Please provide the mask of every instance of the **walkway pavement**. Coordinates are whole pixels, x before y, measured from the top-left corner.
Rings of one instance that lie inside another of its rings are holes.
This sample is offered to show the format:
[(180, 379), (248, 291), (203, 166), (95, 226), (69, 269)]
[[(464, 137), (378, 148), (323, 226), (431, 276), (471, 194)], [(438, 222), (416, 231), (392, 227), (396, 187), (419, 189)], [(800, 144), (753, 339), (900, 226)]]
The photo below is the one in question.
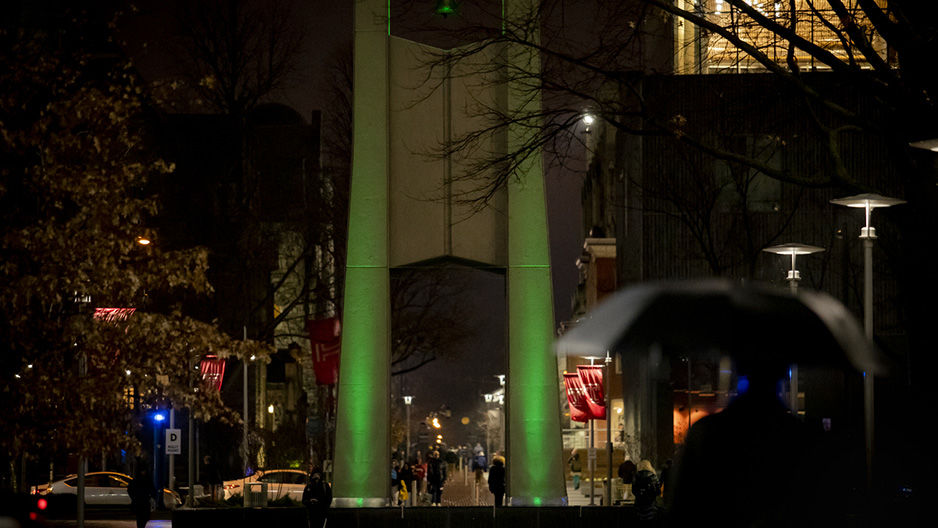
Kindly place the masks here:
[[(487, 484), (487, 473), (484, 474), (481, 483), (477, 491), (472, 473), (466, 478), (461, 472), (457, 471), (450, 475), (450, 479), (446, 482), (442, 496), (442, 506), (493, 506), (494, 496), (489, 492)], [(566, 489), (569, 506), (590, 506), (590, 491), (588, 479), (581, 480), (579, 489), (575, 489), (572, 480), (566, 480)], [(597, 481), (595, 488), (593, 502), (596, 507), (602, 505), (604, 493), (602, 483)], [(429, 496), (422, 496), (423, 501), (416, 497), (412, 506), (429, 506)], [(632, 501), (626, 501), (627, 505)]]

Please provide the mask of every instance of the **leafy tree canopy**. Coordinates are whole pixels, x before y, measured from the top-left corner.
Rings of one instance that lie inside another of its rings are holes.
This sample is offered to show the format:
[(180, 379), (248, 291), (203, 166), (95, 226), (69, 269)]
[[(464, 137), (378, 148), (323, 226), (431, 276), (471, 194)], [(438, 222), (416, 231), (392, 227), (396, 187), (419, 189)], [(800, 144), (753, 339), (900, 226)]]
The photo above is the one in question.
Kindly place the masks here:
[[(157, 211), (157, 200), (146, 191), (148, 177), (172, 174), (174, 166), (148, 152), (145, 123), (146, 95), (130, 64), (113, 53), (89, 53), (64, 33), (32, 33), (6, 29), (0, 36), (0, 188), (0, 389), (2, 442), (9, 453), (34, 455), (62, 450), (89, 455), (119, 448), (138, 453), (140, 446), (134, 434), (149, 408), (170, 406), (189, 409), (196, 418), (240, 422), (238, 415), (223, 406), (219, 394), (199, 384), (194, 367), (204, 354), (243, 357), (267, 352), (263, 344), (232, 340), (215, 326), (185, 316), (181, 300), (213, 291), (206, 278), (207, 256), (205, 249), (161, 250), (157, 233), (147, 226)], [(128, 318), (93, 317), (95, 307), (136, 308)], [(140, 236), (153, 241), (149, 246), (138, 243)]]

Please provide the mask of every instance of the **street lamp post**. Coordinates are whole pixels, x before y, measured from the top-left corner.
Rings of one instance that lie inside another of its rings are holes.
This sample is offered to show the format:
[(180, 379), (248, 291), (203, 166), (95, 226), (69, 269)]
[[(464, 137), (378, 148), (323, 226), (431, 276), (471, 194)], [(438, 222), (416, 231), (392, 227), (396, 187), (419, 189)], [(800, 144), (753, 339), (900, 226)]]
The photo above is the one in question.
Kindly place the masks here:
[(410, 455), (411, 437), (410, 424), (411, 408), (413, 396), (405, 395), (403, 397), (405, 405), (406, 413), (406, 446), (405, 450), (406, 456), (406, 461), (410, 462)]
[[(188, 428), (187, 433), (187, 473), (188, 491), (185, 503), (186, 507), (195, 507), (194, 487), (195, 477), (195, 449), (194, 422), (192, 409), (190, 407), (187, 411)], [(190, 389), (194, 388), (193, 376), (194, 364), (194, 359), (190, 355), (188, 363), (188, 372)]]
[[(485, 429), (486, 433), (486, 454), (490, 454), (491, 438), (491, 434), (492, 422), (490, 412), (490, 405), (487, 405), (485, 415), (486, 425)], [(495, 395), (492, 393), (486, 393), (484, 396), (485, 401), (487, 404), (491, 404), (495, 399)]]
[(607, 435), (607, 440), (606, 444), (607, 450), (607, 483), (605, 497), (605, 506), (612, 506), (612, 487), (613, 483), (612, 476), (613, 454), (611, 419), (611, 378), (610, 376), (612, 359), (607, 349), (604, 363), (605, 369), (604, 375), (605, 383), (605, 412)]
[[(243, 417), (242, 440), (242, 458), (243, 468), (242, 475), (247, 477), (249, 443), (248, 436), (248, 411), (248, 362), (243, 360)], [(247, 330), (246, 325), (243, 328), (243, 340), (247, 342)]]
[[(864, 327), (867, 338), (872, 345), (873, 338), (873, 278), (872, 255), (873, 241), (876, 237), (875, 229), (870, 224), (872, 209), (888, 207), (905, 203), (903, 200), (870, 193), (866, 193), (833, 200), (830, 203), (855, 208), (863, 208), (865, 212), (865, 227), (861, 228), (860, 238), (863, 242), (864, 251)], [(863, 374), (864, 390), (865, 437), (866, 459), (866, 469), (867, 489), (870, 490), (872, 485), (872, 466), (874, 430), (874, 373), (866, 370)]]
[[(800, 273), (796, 266), (796, 257), (799, 255), (806, 255), (824, 251), (824, 248), (796, 243), (788, 243), (764, 248), (763, 251), (791, 257), (791, 268), (788, 273), (787, 279), (789, 283), (790, 290), (793, 295), (797, 293), (800, 277)], [(798, 417), (798, 379), (799, 375), (797, 363), (790, 366), (790, 375), (789, 394), (792, 416)]]
[[(595, 473), (597, 460), (597, 456), (595, 446), (595, 420), (590, 418), (589, 422), (590, 426), (589, 431), (589, 449), (588, 460), (590, 476), (590, 506), (595, 506)], [(584, 358), (589, 360), (591, 367), (596, 359), (603, 359), (603, 357), (589, 356)], [(606, 403), (606, 417), (608, 418), (608, 403)], [(608, 420), (607, 421), (607, 430), (608, 428)], [(607, 356), (608, 359), (608, 351)]]

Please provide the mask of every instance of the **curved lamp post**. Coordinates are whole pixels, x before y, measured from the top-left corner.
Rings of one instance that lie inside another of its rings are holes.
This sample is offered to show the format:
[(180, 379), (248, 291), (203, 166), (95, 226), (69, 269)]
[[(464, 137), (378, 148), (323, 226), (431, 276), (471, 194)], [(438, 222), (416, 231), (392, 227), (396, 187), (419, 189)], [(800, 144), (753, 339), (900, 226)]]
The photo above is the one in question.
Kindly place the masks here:
[[(792, 294), (796, 294), (800, 277), (800, 273), (796, 266), (796, 257), (799, 255), (805, 255), (825, 251), (822, 247), (807, 245), (796, 243), (788, 243), (764, 248), (763, 251), (790, 257), (791, 263), (791, 268), (788, 273), (787, 279)], [(799, 376), (797, 364), (791, 364), (789, 372), (790, 379), (789, 388), (789, 395), (791, 411), (793, 416), (797, 417), (799, 408), (798, 401), (798, 378)]]
[[(872, 257), (873, 241), (876, 237), (875, 229), (870, 224), (871, 210), (907, 203), (903, 200), (870, 193), (866, 193), (832, 200), (831, 203), (854, 208), (863, 208), (865, 212), (865, 225), (861, 230), (859, 238), (864, 242), (864, 327), (868, 341), (873, 342), (873, 300)], [(873, 406), (874, 400), (874, 381), (872, 372), (864, 372), (864, 398), (867, 489), (871, 489), (872, 481), (872, 468), (874, 412)]]

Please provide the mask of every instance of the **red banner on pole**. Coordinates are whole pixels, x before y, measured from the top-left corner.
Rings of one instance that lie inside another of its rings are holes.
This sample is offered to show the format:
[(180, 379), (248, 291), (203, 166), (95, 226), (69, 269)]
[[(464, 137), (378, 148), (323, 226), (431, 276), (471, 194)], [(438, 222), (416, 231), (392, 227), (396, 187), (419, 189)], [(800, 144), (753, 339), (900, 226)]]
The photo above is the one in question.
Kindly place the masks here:
[(599, 365), (578, 365), (577, 370), (581, 381), (585, 390), (586, 401), (592, 416), (596, 419), (606, 419), (606, 414), (603, 381), (603, 366)]
[(119, 321), (127, 320), (135, 312), (135, 308), (122, 308), (96, 307), (93, 316), (96, 319), (111, 323), (115, 323)]
[(332, 385), (338, 382), (338, 372), (341, 343), (341, 326), (337, 317), (307, 321), (307, 330), (310, 338), (314, 371), (317, 382), (322, 385)]
[(586, 402), (585, 390), (579, 377), (578, 374), (568, 373), (564, 373), (564, 381), (571, 419), (577, 422), (586, 422), (593, 418)]
[(217, 357), (213, 355), (209, 355), (202, 359), (200, 363), (200, 370), (203, 382), (208, 386), (216, 390), (220, 391), (222, 385), (225, 368), (225, 359)]

